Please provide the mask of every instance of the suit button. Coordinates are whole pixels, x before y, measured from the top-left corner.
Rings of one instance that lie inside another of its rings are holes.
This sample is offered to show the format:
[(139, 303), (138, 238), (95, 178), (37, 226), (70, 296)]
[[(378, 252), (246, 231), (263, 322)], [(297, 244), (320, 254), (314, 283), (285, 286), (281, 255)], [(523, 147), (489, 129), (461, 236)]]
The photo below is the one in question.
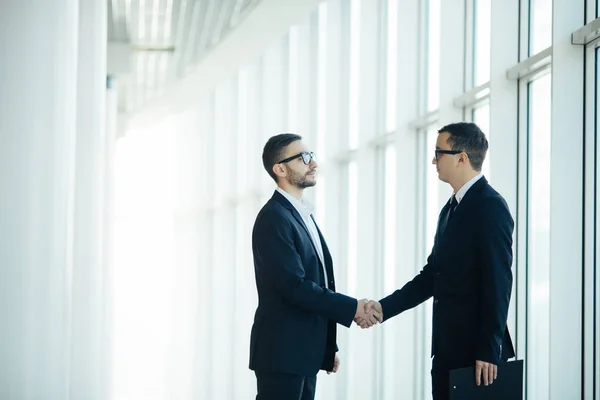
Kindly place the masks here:
[(439, 300), (438, 299), (434, 299), (434, 304), (438, 304)]

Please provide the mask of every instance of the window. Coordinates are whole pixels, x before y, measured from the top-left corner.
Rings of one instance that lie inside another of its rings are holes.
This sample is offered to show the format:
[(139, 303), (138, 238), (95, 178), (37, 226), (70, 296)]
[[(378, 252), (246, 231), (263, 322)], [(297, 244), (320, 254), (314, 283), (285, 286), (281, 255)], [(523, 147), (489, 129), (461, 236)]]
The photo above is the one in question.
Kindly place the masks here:
[(317, 155), (321, 161), (326, 159), (326, 142), (327, 116), (327, 36), (327, 3), (324, 2), (319, 5), (318, 14), (317, 73)]
[(552, 0), (530, 0), (530, 14), (529, 18), (530, 28), (529, 55), (532, 56), (552, 45)]
[(528, 179), (528, 233), (527, 280), (528, 284), (527, 329), (527, 394), (530, 399), (549, 398), (549, 327), (549, 269), (550, 237), (550, 183), (551, 117), (551, 75), (548, 74), (529, 84), (528, 91), (529, 102)]
[(439, 107), (440, 61), (440, 25), (441, 21), (440, 14), (440, 0), (429, 0), (428, 5), (428, 30), (427, 35), (428, 39), (427, 48), (427, 72), (428, 76), (427, 83), (427, 111), (433, 111)]
[(491, 32), (491, 0), (473, 0), (475, 24), (474, 29), (474, 71), (473, 78), (475, 87), (488, 82), (490, 78), (490, 45), (491, 40), (490, 36)]
[(386, 66), (387, 76), (385, 88), (387, 92), (386, 107), (386, 131), (389, 132), (396, 130), (397, 118), (397, 66), (398, 36), (398, 29), (397, 25), (398, 21), (397, 0), (388, 0), (387, 5), (387, 62)]
[(348, 282), (347, 286), (349, 294), (355, 294), (357, 289), (357, 258), (358, 254), (357, 250), (358, 240), (358, 231), (357, 227), (358, 213), (358, 174), (357, 165), (354, 161), (349, 163), (348, 168), (348, 252), (347, 275)]
[(486, 104), (477, 108), (473, 112), (472, 119), (475, 124), (481, 129), (486, 136), (488, 140), (489, 146), (488, 152), (484, 161), (482, 168), (482, 172), (489, 182), (490, 178), (490, 149), (492, 148), (491, 144), (490, 135), (490, 108), (489, 104)]
[(350, 27), (350, 71), (349, 94), (349, 146), (352, 150), (358, 146), (359, 136), (359, 102), (360, 80), (360, 4), (360, 0), (351, 0)]
[(299, 35), (297, 26), (291, 26), (288, 37), (288, 108), (288, 121), (287, 125), (290, 132), (298, 132), (298, 93), (298, 85), (300, 72), (298, 66), (298, 47)]
[(396, 149), (394, 143), (385, 147), (385, 168), (384, 201), (384, 217), (383, 221), (384, 227), (384, 275), (385, 279), (384, 284), (384, 293), (392, 293), (396, 288), (396, 275), (395, 271), (396, 267), (396, 217), (397, 203), (396, 199), (397, 193), (396, 162)]

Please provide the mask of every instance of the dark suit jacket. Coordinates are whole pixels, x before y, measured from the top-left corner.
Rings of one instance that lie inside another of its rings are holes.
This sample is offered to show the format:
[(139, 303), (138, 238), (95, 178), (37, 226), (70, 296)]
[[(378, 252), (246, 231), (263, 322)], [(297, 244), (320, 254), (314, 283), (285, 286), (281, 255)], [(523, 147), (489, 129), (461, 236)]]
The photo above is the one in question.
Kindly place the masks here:
[(305, 376), (316, 374), (319, 369), (332, 370), (336, 350), (336, 323), (350, 327), (358, 305), (356, 299), (335, 292), (335, 285), (331, 255), (319, 230), (327, 274), (329, 290), (325, 288), (321, 263), (304, 222), (292, 204), (282, 195), (276, 191), (259, 213), (255, 222), (252, 238), (256, 282), (259, 300), (251, 332), (250, 355), (250, 369), (263, 372), (290, 373)]
[[(467, 191), (450, 220), (445, 231), (440, 236), (439, 225), (432, 251), (419, 275), (389, 296), (381, 300), (385, 320), (390, 318), (423, 302), (433, 296), (432, 354), (438, 364), (453, 368), (473, 365), (475, 359), (496, 364), (514, 356), (514, 350), (507, 327), (507, 317), (512, 285), (512, 238), (514, 223), (505, 200), (488, 183), (483, 176)], [(444, 216), (449, 206), (447, 203), (440, 213), (440, 217)]]

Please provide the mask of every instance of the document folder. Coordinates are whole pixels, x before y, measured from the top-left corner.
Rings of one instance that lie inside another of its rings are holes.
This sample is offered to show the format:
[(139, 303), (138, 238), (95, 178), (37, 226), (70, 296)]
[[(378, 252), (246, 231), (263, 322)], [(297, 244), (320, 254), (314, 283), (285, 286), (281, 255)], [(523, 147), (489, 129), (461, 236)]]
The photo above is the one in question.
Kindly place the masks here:
[(523, 360), (516, 360), (499, 365), (497, 377), (491, 385), (485, 386), (481, 378), (481, 385), (477, 386), (475, 382), (475, 367), (470, 367), (452, 370), (450, 371), (449, 380), (450, 400), (469, 400), (473, 399), (482, 400), (523, 400)]

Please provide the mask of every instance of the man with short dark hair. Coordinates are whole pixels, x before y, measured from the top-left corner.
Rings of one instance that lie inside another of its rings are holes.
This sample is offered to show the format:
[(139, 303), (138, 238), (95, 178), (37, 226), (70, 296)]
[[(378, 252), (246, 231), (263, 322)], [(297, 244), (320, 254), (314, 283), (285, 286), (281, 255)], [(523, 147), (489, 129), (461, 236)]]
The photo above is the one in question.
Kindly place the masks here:
[[(497, 365), (515, 356), (507, 325), (507, 317), (512, 285), (512, 238), (514, 222), (504, 198), (490, 186), (480, 171), (488, 149), (488, 140), (476, 124), (463, 122), (448, 125), (440, 129), (432, 162), (436, 167), (440, 179), (453, 187), (453, 195), (441, 211), (432, 251), (423, 269), (414, 279), (392, 294), (378, 302), (373, 301), (367, 306), (379, 310), (385, 321), (433, 297), (432, 352), (433, 361), (432, 376), (433, 400), (448, 399), (449, 395), (449, 370), (474, 366), (476, 384), (490, 385), (497, 376)], [(358, 317), (357, 324), (363, 323)]]
[(365, 313), (367, 299), (358, 300), (336, 292), (332, 261), (327, 245), (313, 218), (311, 207), (303, 198), (304, 189), (315, 185), (317, 165), (314, 154), (307, 149), (300, 136), (288, 133), (271, 137), (265, 146), (262, 156), (264, 168), (277, 184), (277, 189), (271, 198), (260, 211), (255, 222), (252, 238), (256, 283), (259, 299), (251, 334), (250, 355), (250, 369), (254, 370), (257, 378), (257, 400), (313, 400), (315, 395), (316, 375), (320, 369), (335, 373), (339, 366), (336, 341), (336, 323), (349, 327), (355, 318), (360, 318), (369, 326), (377, 323), (380, 316), (376, 311)]

